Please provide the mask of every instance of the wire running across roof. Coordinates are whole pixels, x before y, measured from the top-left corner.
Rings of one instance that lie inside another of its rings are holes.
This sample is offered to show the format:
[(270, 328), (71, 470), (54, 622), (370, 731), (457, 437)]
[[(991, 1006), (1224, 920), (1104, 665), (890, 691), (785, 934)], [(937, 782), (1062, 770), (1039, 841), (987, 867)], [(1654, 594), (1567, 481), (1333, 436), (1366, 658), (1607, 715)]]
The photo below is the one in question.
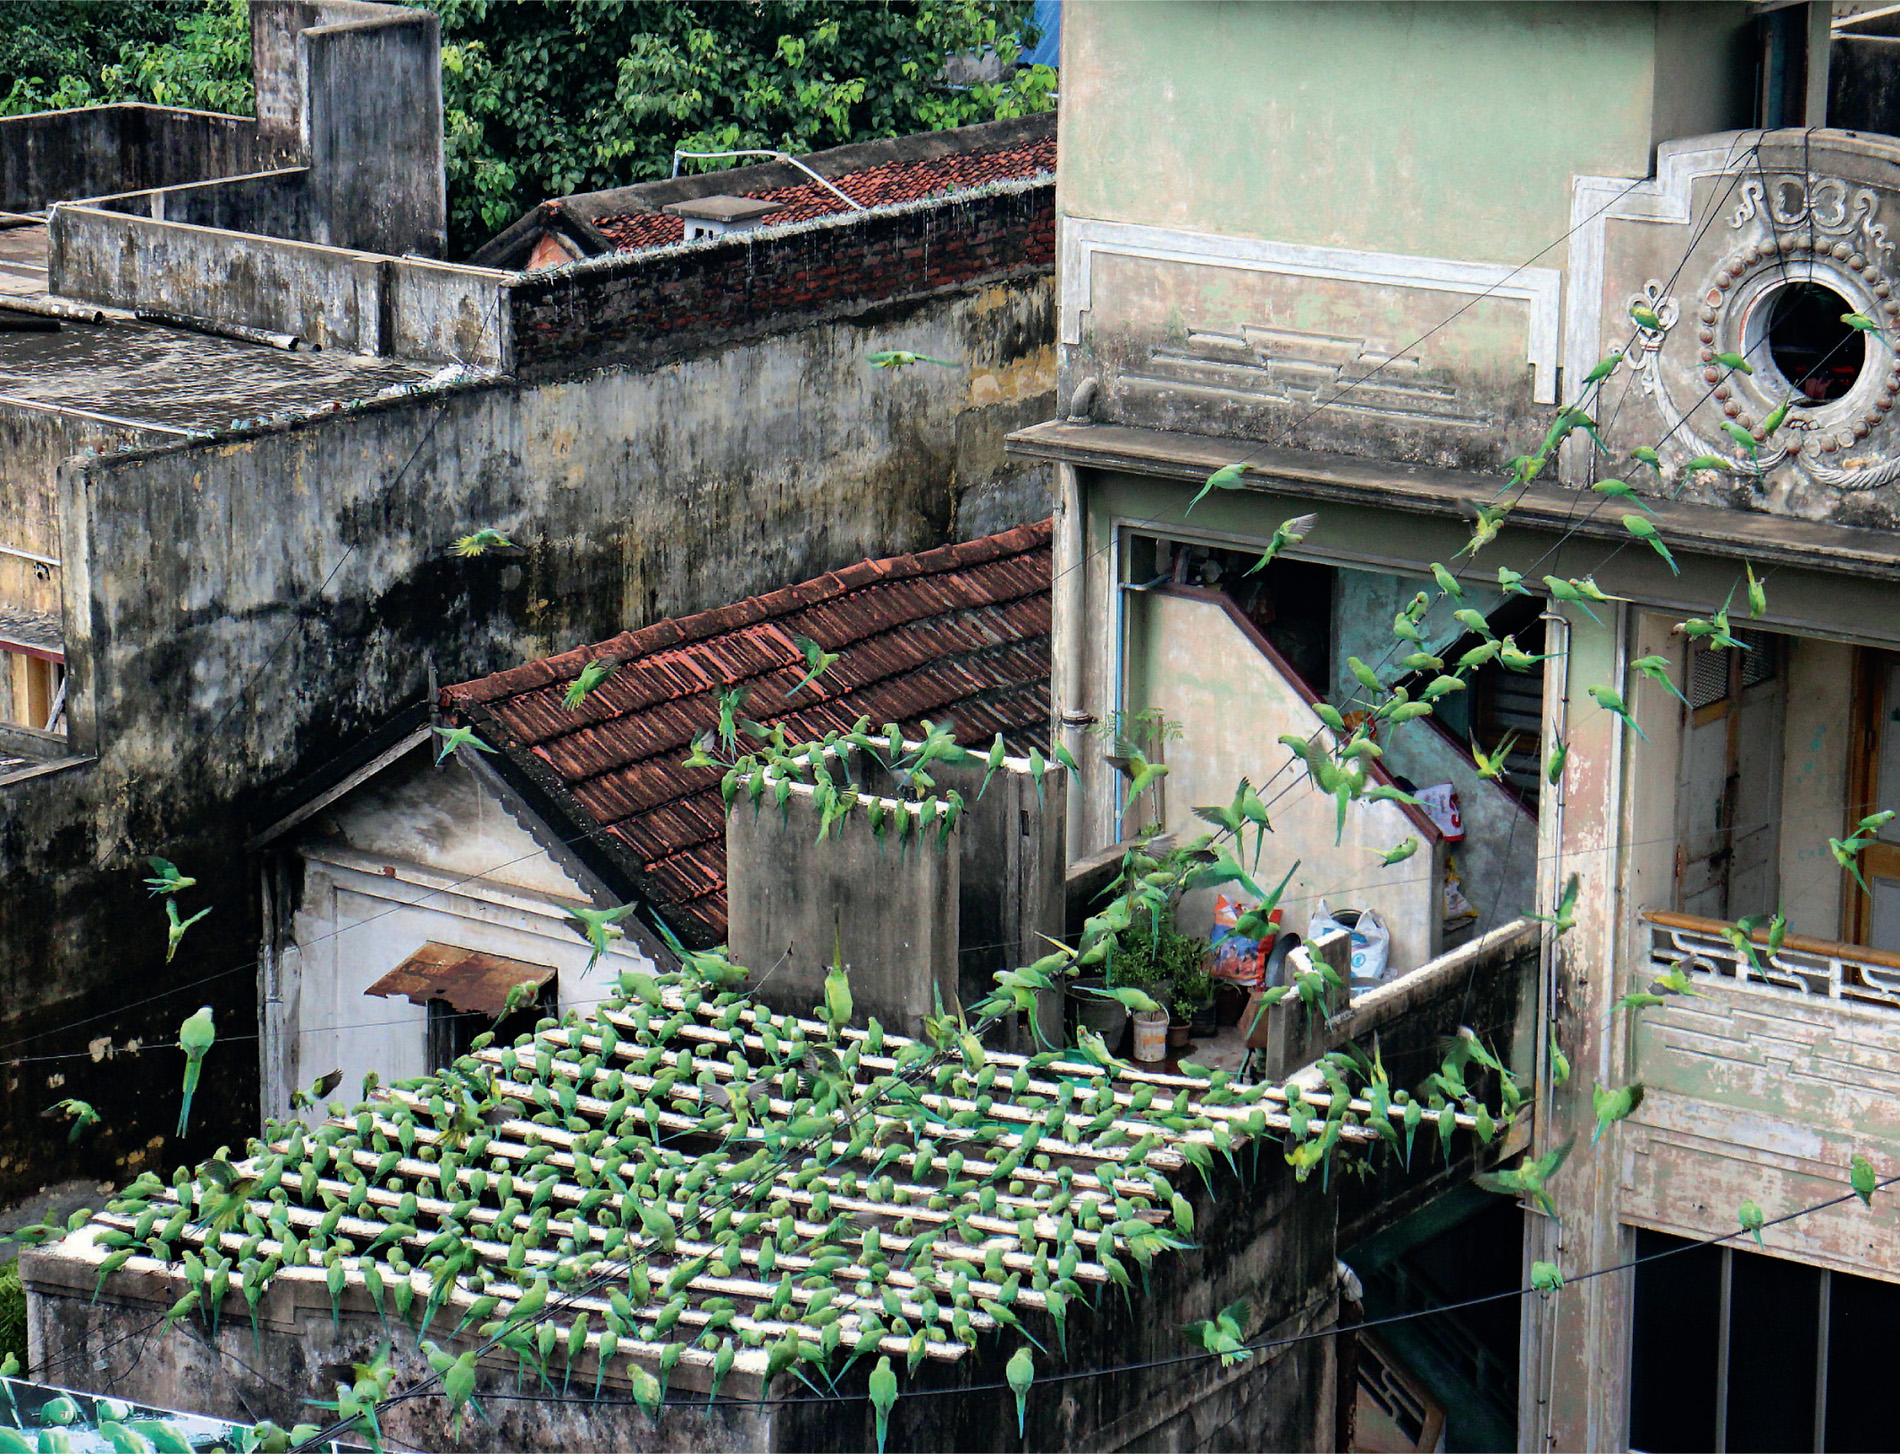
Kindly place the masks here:
[[(865, 209), (953, 194), (996, 182), (1022, 179), (1055, 172), (1057, 143), (1053, 136), (990, 151), (890, 162), (828, 179)], [(607, 216), (596, 219), (593, 225), (622, 251), (635, 251), (682, 242), (684, 238), (683, 218), (658, 211)], [(813, 182), (735, 195), (781, 205), (766, 221), (773, 226), (846, 213), (853, 210), (827, 189)]]
[[(710, 945), (724, 938), (726, 924), (725, 817), (720, 770), (683, 768), (693, 737), (717, 724), (719, 694), (743, 687), (745, 716), (806, 741), (850, 730), (860, 717), (917, 731), (925, 720), (950, 724), (961, 746), (987, 745), (999, 732), (1016, 752), (1047, 745), (1049, 715), (1050, 523), (1045, 521), (930, 551), (856, 564), (797, 586), (649, 627), (444, 690), (443, 703), (535, 774), (557, 784), (584, 822), (606, 829), (637, 867), (644, 893), (688, 940)], [(562, 700), (585, 666), (597, 660), (617, 666), (575, 709)], [(800, 635), (839, 658), (808, 687), (793, 691), (808, 670)]]
[[(676, 1389), (757, 1399), (780, 1370), (868, 1354), (955, 1364), (990, 1333), (1047, 1347), (1072, 1307), (1133, 1286), (1132, 1273), (1188, 1244), (1203, 1180), (1257, 1137), (1282, 1137), (1291, 1126), (1282, 1088), (1155, 1073), (1073, 1050), (1030, 1057), (988, 1052), (957, 1022), (945, 1022), (935, 1045), (773, 1013), (718, 985), (742, 974), (714, 955), (693, 955), (681, 972), (621, 975), (627, 997), (461, 1058), (441, 1074), (392, 1086), (312, 1129), (296, 1122), (238, 1166), (213, 1160), (171, 1186), (149, 1173), (38, 1261), (74, 1264), (74, 1287), (121, 1285), (142, 1301), (181, 1295), (173, 1315), (238, 1326), (280, 1284), (339, 1317), (399, 1317), (449, 1348), (500, 1347), (537, 1379), (575, 1390), (652, 1390), (654, 1375)], [(1405, 1107), (1306, 1092), (1302, 1112), (1360, 1149), (1378, 1142), (1372, 1119), (1405, 1123)]]

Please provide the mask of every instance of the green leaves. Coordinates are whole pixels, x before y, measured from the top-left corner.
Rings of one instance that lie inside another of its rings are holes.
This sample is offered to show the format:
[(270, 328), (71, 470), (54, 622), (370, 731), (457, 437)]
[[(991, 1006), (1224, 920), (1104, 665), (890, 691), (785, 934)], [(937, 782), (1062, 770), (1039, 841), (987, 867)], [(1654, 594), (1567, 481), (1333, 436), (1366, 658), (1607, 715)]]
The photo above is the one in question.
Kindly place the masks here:
[[(598, 0), (528, 6), (473, 0), (435, 0), (443, 22), (444, 108), (453, 255), (460, 255), (547, 197), (664, 177), (672, 170), (672, 150), (782, 149), (793, 153), (1046, 110), (1056, 77), (1047, 67), (1019, 71), (1011, 63), (1029, 6), (1019, 0), (987, 7), (935, 0), (913, 7), (820, 5), (813, 0), (773, 0), (747, 5), (602, 3)], [(1005, 79), (951, 92), (937, 83), (949, 55), (996, 49)], [(736, 162), (684, 163), (702, 170), (747, 163)]]

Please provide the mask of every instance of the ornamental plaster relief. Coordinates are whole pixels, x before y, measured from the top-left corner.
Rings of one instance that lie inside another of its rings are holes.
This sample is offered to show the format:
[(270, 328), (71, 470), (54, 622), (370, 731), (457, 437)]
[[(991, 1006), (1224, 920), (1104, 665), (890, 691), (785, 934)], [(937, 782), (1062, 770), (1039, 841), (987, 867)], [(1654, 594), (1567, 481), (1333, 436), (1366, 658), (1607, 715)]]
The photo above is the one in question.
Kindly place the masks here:
[[(1880, 528), (1900, 526), (1900, 427), (1894, 416), (1900, 373), (1893, 342), (1900, 341), (1900, 147), (1890, 139), (1821, 130), (1736, 133), (1664, 146), (1655, 179), (1636, 183), (1581, 177), (1576, 184), (1572, 282), (1566, 341), (1566, 380), (1579, 379), (1611, 349), (1624, 349), (1626, 367), (1610, 377), (1591, 407), (1610, 455), (1570, 448), (1564, 475), (1574, 485), (1612, 474), (1666, 496)], [(1660, 479), (1628, 456), (1642, 444), (1658, 450)], [(1839, 322), (1844, 313), (1865, 314), (1882, 331), (1867, 335)], [(1655, 312), (1662, 327), (1639, 327), (1630, 316), (1638, 303)], [(1723, 353), (1747, 359), (1753, 374), (1722, 365)], [(1727, 469), (1687, 467), (1706, 455), (1723, 459)], [(1765, 426), (1785, 402), (1789, 409), (1772, 435)]]
[(1556, 270), (1303, 245), (1065, 217), (1059, 225), (1060, 341), (1068, 389), (1087, 376), (1098, 380), (1096, 419), (1466, 468), (1499, 468), (1527, 436), (1541, 435), (1557, 397), (1560, 277)]

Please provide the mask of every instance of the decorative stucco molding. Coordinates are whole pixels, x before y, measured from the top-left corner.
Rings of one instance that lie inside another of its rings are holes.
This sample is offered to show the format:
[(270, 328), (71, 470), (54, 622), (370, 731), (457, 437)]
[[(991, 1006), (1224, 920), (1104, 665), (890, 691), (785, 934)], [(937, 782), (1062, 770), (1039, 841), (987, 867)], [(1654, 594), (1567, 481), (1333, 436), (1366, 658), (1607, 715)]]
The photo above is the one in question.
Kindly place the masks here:
[(1059, 341), (1067, 346), (1081, 343), (1081, 315), (1089, 310), (1093, 267), (1097, 256), (1109, 255), (1299, 277), (1307, 277), (1498, 298), (1524, 303), (1528, 311), (1526, 356), (1533, 369), (1533, 399), (1540, 404), (1557, 403), (1562, 276), (1558, 269), (1470, 262), (1448, 259), (1276, 242), (1085, 218), (1058, 218)]

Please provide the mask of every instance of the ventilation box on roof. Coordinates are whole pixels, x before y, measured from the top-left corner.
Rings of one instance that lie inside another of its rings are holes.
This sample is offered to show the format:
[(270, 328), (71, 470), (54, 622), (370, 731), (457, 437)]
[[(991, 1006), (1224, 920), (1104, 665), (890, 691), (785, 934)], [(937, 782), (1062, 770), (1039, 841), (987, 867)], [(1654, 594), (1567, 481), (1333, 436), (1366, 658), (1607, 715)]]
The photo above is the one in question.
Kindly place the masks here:
[(751, 230), (761, 225), (770, 214), (782, 209), (783, 204), (746, 197), (716, 195), (668, 204), (662, 209), (667, 213), (681, 217), (684, 222), (685, 241)]

